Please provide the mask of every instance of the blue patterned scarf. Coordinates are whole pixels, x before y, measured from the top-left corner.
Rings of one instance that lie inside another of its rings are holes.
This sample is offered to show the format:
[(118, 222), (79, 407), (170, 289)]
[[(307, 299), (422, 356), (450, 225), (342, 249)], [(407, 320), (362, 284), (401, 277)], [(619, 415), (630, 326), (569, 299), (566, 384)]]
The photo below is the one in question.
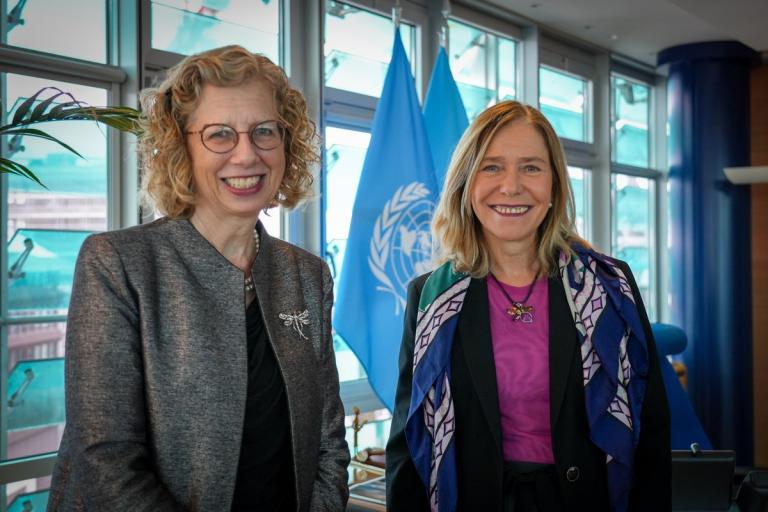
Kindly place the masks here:
[[(647, 343), (628, 279), (612, 259), (579, 245), (573, 245), (574, 258), (562, 253), (557, 265), (579, 336), (587, 413), (591, 439), (606, 455), (609, 495), (612, 511), (627, 511), (629, 495), (633, 482), (634, 453), (639, 439), (641, 406), (644, 398), (648, 361)], [(450, 384), (450, 359), (457, 322), (471, 279), (468, 275), (454, 273), (449, 262), (432, 272), (421, 292), (415, 335), (412, 392), (406, 427), (406, 438), (414, 464), (428, 492), (431, 512), (454, 512), (457, 504), (456, 482), (457, 476), (454, 441), (455, 419)]]

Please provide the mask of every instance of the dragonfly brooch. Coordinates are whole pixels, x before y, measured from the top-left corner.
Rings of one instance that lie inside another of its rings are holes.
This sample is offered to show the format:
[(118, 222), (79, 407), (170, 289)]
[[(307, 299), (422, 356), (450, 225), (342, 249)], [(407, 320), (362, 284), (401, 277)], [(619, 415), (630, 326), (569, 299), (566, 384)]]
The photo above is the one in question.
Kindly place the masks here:
[(310, 324), (308, 310), (305, 309), (304, 311), (292, 313), (279, 313), (279, 317), (285, 326), (292, 327), (299, 335), (303, 339), (308, 339), (307, 336), (303, 333), (302, 326)]

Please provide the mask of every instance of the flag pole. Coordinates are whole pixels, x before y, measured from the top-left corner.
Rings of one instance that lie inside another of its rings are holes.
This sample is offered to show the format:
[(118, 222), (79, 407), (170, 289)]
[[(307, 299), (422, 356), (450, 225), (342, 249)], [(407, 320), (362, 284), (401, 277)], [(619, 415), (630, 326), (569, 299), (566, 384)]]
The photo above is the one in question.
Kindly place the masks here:
[(440, 46), (448, 51), (447, 41), (448, 21), (451, 12), (450, 7), (450, 0), (443, 0), (443, 7), (441, 11), (443, 18), (440, 29), (439, 38), (439, 42)]
[(395, 29), (399, 29), (402, 17), (402, 8), (400, 2), (400, 0), (396, 0), (395, 5), (392, 9), (392, 19)]

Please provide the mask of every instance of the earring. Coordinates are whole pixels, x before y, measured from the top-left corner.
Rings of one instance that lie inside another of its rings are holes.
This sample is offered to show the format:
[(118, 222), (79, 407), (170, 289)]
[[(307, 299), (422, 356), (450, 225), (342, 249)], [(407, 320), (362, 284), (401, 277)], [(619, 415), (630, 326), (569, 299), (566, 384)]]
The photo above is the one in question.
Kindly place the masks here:
[(548, 205), (548, 208), (552, 208), (553, 204), (551, 201), (550, 201)]

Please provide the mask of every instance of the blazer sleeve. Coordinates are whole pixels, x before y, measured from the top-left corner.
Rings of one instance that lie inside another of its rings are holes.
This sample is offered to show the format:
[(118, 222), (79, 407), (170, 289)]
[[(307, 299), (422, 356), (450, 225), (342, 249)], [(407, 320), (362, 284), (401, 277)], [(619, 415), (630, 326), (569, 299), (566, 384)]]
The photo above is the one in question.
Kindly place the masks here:
[(48, 511), (91, 510), (168, 512), (180, 509), (155, 473), (151, 453), (147, 445), (141, 332), (136, 304), (116, 250), (104, 236), (88, 237), (82, 246), (76, 267), (67, 325), (65, 374), (66, 380), (66, 427), (52, 482)]
[(322, 266), (323, 298), (323, 352), (320, 364), (320, 381), (324, 387), (324, 400), (318, 469), (314, 484), (310, 510), (315, 511), (337, 511), (344, 510), (348, 499), (347, 468), (350, 461), (349, 449), (345, 438), (344, 411), (339, 392), (339, 381), (333, 348), (333, 341), (331, 327), (331, 314), (333, 302), (333, 281), (327, 266), (323, 261)]
[(624, 272), (631, 286), (636, 305), (640, 315), (648, 348), (649, 365), (646, 389), (641, 415), (639, 442), (635, 454), (635, 485), (630, 494), (630, 511), (644, 511), (651, 510), (663, 512), (671, 510), (671, 422), (668, 402), (662, 377), (660, 364), (655, 342), (640, 292), (630, 269), (626, 263), (620, 261), (620, 266)]
[(394, 512), (417, 511), (429, 511), (429, 506), (427, 492), (413, 464), (406, 440), (405, 431), (407, 417), (410, 404), (412, 383), (412, 367), (416, 321), (421, 290), (426, 279), (422, 277), (409, 284), (402, 340), (399, 359), (399, 378), (396, 392), (395, 405), (386, 452), (386, 478), (387, 510)]

